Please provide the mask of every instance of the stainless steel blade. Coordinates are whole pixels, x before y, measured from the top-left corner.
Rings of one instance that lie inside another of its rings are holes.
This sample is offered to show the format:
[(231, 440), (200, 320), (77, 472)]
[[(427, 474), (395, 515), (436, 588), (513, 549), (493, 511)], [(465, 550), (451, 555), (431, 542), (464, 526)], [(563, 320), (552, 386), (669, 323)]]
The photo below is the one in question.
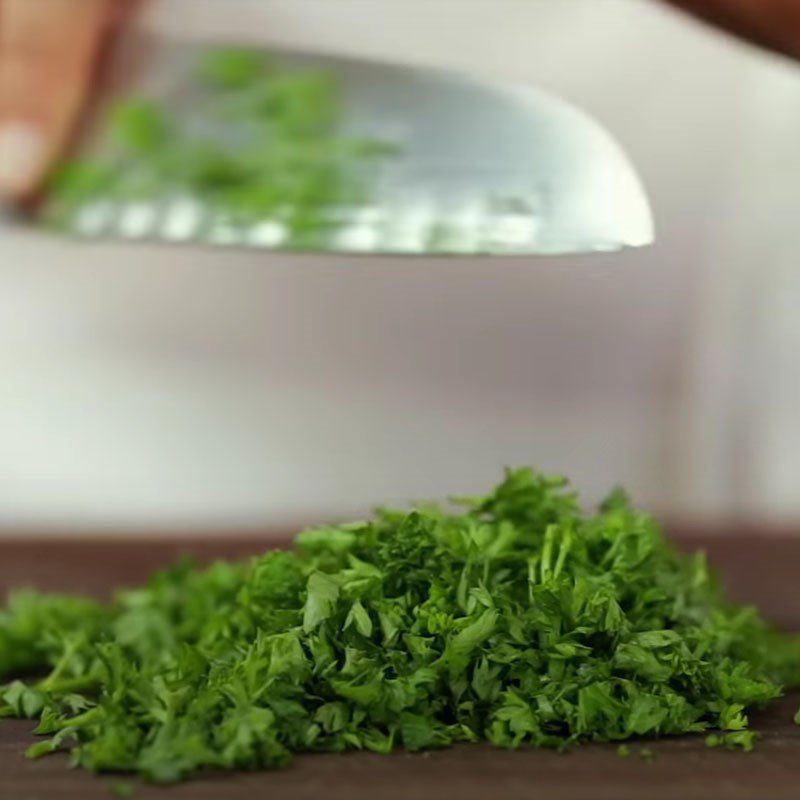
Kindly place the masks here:
[[(653, 241), (653, 222), (646, 194), (628, 157), (599, 123), (561, 99), (538, 89), (481, 81), (452, 74), (321, 55), (284, 51), (270, 54), (286, 69), (316, 69), (330, 73), (341, 87), (343, 102), (343, 133), (398, 143), (401, 154), (381, 165), (372, 176), (368, 202), (330, 209), (332, 224), (329, 234), (312, 244), (293, 242), (279, 218), (269, 217), (241, 223), (214, 209), (198, 196), (175, 195), (124, 201), (110, 197), (91, 200), (70, 217), (68, 228), (81, 236), (282, 249), (305, 249), (343, 253), (548, 255), (605, 251), (648, 245)], [(133, 94), (167, 102), (176, 114), (191, 115), (202, 99), (191, 86), (190, 73), (206, 46), (151, 40), (130, 45), (121, 53), (109, 83), (116, 98)], [(88, 140), (87, 153), (104, 150), (102, 126)]]

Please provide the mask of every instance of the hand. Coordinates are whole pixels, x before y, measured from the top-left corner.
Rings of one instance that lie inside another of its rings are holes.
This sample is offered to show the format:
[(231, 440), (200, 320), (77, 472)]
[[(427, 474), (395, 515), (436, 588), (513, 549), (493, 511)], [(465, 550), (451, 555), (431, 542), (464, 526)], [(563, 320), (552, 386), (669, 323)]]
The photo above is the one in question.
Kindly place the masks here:
[(87, 96), (102, 45), (118, 20), (128, 0), (0, 0), (0, 199), (18, 203), (34, 195), (52, 165), (68, 142)]
[(800, 0), (666, 0), (671, 4), (689, 12), (721, 28), (761, 46), (800, 60)]

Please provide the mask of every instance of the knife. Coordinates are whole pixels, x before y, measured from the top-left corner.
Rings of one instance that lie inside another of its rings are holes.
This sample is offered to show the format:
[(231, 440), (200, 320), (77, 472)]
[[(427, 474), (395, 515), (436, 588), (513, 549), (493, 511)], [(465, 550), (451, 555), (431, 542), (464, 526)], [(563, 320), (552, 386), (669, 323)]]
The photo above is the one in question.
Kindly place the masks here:
[[(29, 217), (35, 224), (85, 239), (151, 241), (187, 245), (362, 254), (551, 255), (599, 252), (649, 245), (654, 237), (652, 214), (644, 188), (625, 152), (599, 123), (564, 100), (537, 88), (486, 81), (448, 72), (287, 50), (241, 51), (226, 46), (188, 43), (148, 33), (127, 38), (103, 73), (98, 102), (84, 136)], [(172, 163), (120, 150), (112, 120), (123, 111), (158, 109), (182, 135), (173, 144)], [(281, 119), (265, 100), (264, 119), (255, 128), (246, 110), (261, 97), (282, 97), (284, 103), (306, 103), (312, 118), (322, 103), (334, 106), (325, 131), (275, 134)], [(172, 167), (201, 144), (227, 165), (214, 180), (199, 181)], [(198, 65), (216, 63), (223, 84), (226, 69), (243, 68), (241, 86), (221, 87), (198, 79)], [(299, 175), (312, 176), (319, 191), (310, 214), (307, 199), (285, 167), (295, 161)], [(248, 83), (245, 64), (264, 64), (257, 81)], [(358, 152), (358, 145), (372, 155), (342, 158), (342, 152)], [(107, 177), (86, 186), (86, 173)], [(259, 202), (243, 205), (241, 197), (257, 198)], [(306, 89), (292, 97), (292, 86)]]

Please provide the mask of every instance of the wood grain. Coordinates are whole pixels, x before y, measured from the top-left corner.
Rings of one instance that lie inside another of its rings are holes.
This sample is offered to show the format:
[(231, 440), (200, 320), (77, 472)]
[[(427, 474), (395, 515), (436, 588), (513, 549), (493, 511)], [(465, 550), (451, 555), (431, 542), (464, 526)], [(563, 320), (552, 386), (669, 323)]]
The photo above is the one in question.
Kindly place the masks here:
[[(252, 800), (268, 796), (285, 800), (356, 800), (378, 797), (382, 800), (458, 798), (462, 800), (544, 798), (563, 800), (649, 800), (724, 798), (728, 800), (796, 800), (800, 795), (800, 729), (790, 721), (800, 702), (800, 693), (794, 693), (752, 718), (764, 736), (754, 754), (732, 753), (706, 749), (702, 737), (684, 737), (645, 744), (657, 754), (654, 763), (644, 763), (634, 745), (629, 759), (619, 758), (612, 746), (587, 746), (567, 754), (527, 750), (508, 752), (480, 745), (462, 746), (426, 754), (381, 756), (371, 754), (311, 755), (298, 757), (291, 768), (279, 771), (238, 775), (214, 775), (173, 788), (136, 787), (135, 797), (210, 800)], [(240, 557), (266, 549), (259, 538), (221, 538), (213, 540), (124, 541), (72, 540), (0, 541), (0, 592), (15, 586), (32, 585), (43, 589), (77, 591), (103, 596), (117, 588), (141, 581), (152, 569), (171, 563), (182, 553), (194, 554), (200, 562), (219, 557)], [(675, 539), (688, 550), (703, 547), (737, 599), (758, 604), (783, 627), (800, 630), (800, 592), (796, 590), (800, 566), (800, 539), (761, 538), (745, 533), (722, 538), (675, 530)], [(97, 777), (69, 768), (67, 756), (58, 755), (33, 763), (20, 755), (31, 740), (30, 722), (0, 721), (0, 799), (10, 800), (109, 800), (111, 785), (125, 777)]]

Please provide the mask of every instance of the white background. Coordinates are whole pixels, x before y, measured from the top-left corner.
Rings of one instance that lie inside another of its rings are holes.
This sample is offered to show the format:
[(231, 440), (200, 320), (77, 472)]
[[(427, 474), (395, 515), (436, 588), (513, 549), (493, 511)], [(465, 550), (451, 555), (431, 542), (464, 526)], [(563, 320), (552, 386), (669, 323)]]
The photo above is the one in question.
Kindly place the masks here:
[(0, 231), (0, 530), (55, 527), (65, 531), (118, 526), (127, 530), (281, 524), (360, 514), (376, 503), (484, 490), (507, 464), (530, 463), (569, 474), (591, 500), (616, 482), (624, 482), (643, 503), (672, 515), (800, 517), (800, 313), (800, 68), (718, 36), (647, 0), (156, 0), (145, 24), (185, 36), (255, 40), (450, 68), (543, 85), (584, 106), (616, 134), (640, 168), (656, 209), (660, 241), (652, 250), (593, 258), (520, 262), (349, 260), (105, 245), (84, 247), (13, 228)]

